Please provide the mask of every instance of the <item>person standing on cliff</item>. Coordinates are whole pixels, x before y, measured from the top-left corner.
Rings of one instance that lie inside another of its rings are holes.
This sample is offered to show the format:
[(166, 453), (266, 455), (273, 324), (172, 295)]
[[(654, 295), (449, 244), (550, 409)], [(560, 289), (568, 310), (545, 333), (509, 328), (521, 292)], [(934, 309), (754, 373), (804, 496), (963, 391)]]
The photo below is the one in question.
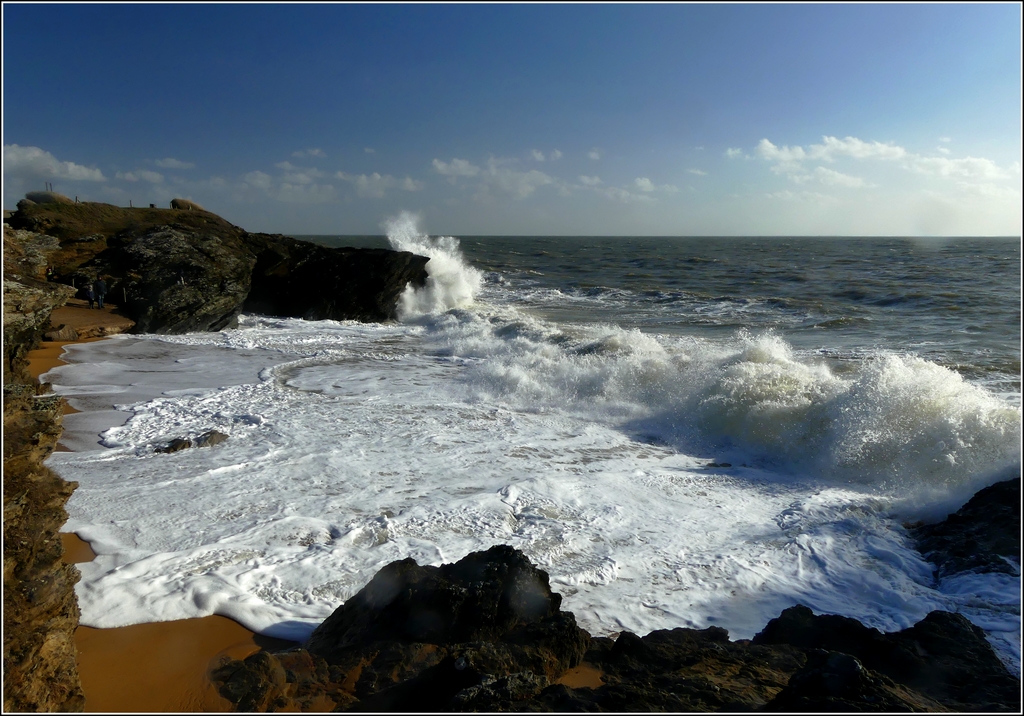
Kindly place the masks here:
[(94, 306), (94, 296), (93, 287), (87, 283), (83, 287), (84, 295), (89, 305), (89, 309), (92, 309)]
[(104, 307), (104, 299), (107, 289), (106, 282), (98, 276), (92, 287), (96, 295), (98, 305), (97, 307), (102, 310)]

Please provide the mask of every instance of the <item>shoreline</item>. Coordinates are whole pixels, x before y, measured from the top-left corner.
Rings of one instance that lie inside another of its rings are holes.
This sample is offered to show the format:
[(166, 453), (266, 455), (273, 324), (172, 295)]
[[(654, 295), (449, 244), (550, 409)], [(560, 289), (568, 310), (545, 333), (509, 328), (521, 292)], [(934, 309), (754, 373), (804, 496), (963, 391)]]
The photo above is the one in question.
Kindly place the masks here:
[[(231, 710), (231, 704), (218, 694), (209, 676), (211, 667), (224, 658), (241, 659), (263, 648), (279, 650), (293, 646), (293, 642), (261, 636), (226, 617), (214, 615), (200, 618), (134, 625), (110, 629), (99, 629), (78, 625), (74, 637), (86, 712), (223, 712)], [(30, 377), (37, 382), (43, 373), (65, 363), (61, 358), (67, 345), (102, 340), (107, 336), (92, 336), (73, 341), (46, 342), (27, 354)], [(60, 532), (64, 552), (63, 561), (68, 565), (92, 561), (96, 556), (89, 544), (73, 533)], [(104, 328), (102, 315), (88, 314), (94, 325)], [(73, 312), (88, 310), (70, 306), (56, 311)], [(79, 412), (65, 402), (64, 414)], [(66, 316), (55, 316), (54, 322), (59, 324)], [(58, 442), (57, 451), (70, 451)]]

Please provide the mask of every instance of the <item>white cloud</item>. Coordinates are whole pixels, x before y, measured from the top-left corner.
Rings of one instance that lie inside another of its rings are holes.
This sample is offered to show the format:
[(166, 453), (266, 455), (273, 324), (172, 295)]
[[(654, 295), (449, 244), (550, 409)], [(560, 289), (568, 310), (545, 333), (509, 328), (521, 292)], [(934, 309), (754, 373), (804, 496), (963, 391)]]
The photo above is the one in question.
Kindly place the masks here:
[(152, 183), (159, 183), (163, 182), (164, 178), (160, 173), (147, 170), (139, 170), (137, 173), (143, 180)]
[(284, 202), (302, 204), (329, 203), (335, 201), (336, 197), (335, 187), (329, 184), (294, 184), (285, 182), (280, 185), (275, 198)]
[(688, 173), (700, 176), (707, 176), (708, 172), (695, 168), (687, 169)]
[(1021, 191), (1014, 187), (1001, 186), (990, 183), (972, 184), (964, 182), (957, 182), (957, 188), (963, 193), (969, 195), (990, 198), (1014, 200), (1019, 202), (1021, 198)]
[(507, 161), (492, 158), (488, 162), (485, 178), (488, 182), (503, 192), (511, 195), (516, 198), (523, 199), (532, 194), (539, 187), (555, 183), (554, 179), (548, 175), (537, 170), (530, 170), (526, 172), (517, 171), (506, 166)]
[(283, 161), (273, 165), (276, 167), (286, 171), (294, 171), (300, 168), (296, 166), (287, 161)]
[(382, 198), (385, 194), (386, 190), (396, 186), (396, 181), (392, 176), (388, 175), (383, 176), (376, 172), (370, 175), (359, 175), (355, 181), (358, 196), (366, 198)]
[(789, 147), (789, 146), (778, 147), (764, 137), (755, 149), (756, 153), (763, 158), (774, 162), (787, 163), (799, 162), (806, 159), (832, 161), (838, 156), (847, 156), (859, 159), (880, 159), (887, 160), (904, 158), (908, 154), (904, 148), (875, 141), (868, 142), (852, 137), (841, 139), (824, 135), (822, 144), (812, 144), (807, 151), (800, 146)]
[(141, 180), (153, 183), (161, 183), (164, 179), (163, 175), (149, 170), (137, 170), (134, 172), (126, 172), (128, 173), (117, 172), (115, 178), (131, 182), (136, 182)]
[(300, 150), (292, 153), (292, 157), (316, 157), (325, 158), (326, 154), (319, 148), (310, 148), (312, 149)]
[(616, 187), (607, 187), (596, 190), (601, 194), (611, 199), (625, 203), (638, 202), (652, 202), (656, 200), (652, 197), (644, 194), (635, 194), (626, 190)]
[(815, 192), (806, 191), (794, 192), (787, 190), (765, 194), (766, 198), (790, 202), (809, 202), (821, 205), (831, 206), (839, 203), (835, 197)]
[(937, 141), (944, 143), (948, 143), (952, 142), (952, 138), (948, 137), (940, 137)]
[(592, 160), (600, 160), (602, 156), (603, 152), (600, 148), (594, 148), (588, 152), (588, 157)]
[(597, 176), (590, 176), (580, 175), (578, 178), (583, 185), (588, 186), (596, 186), (602, 183), (601, 179)]
[(559, 159), (563, 156), (562, 151), (555, 149), (550, 153), (548, 157), (551, 161), (555, 161)]
[(243, 176), (243, 181), (251, 187), (262, 189), (269, 189), (272, 184), (272, 177), (264, 172), (256, 170), (248, 173)]
[(1010, 173), (1000, 168), (990, 160), (982, 158), (967, 157), (960, 159), (951, 159), (944, 157), (927, 157), (913, 156), (906, 166), (913, 171), (924, 174), (945, 177), (959, 177), (985, 179), (1009, 178)]
[(778, 147), (767, 139), (762, 139), (755, 150), (759, 156), (772, 162), (771, 171), (776, 174), (785, 175), (794, 183), (801, 184), (814, 180), (826, 185), (852, 188), (873, 186), (862, 179), (819, 166), (812, 172), (804, 167), (803, 161), (812, 159), (830, 162), (842, 157), (847, 157), (860, 161), (889, 161), (898, 160), (901, 167), (909, 171), (927, 176), (985, 181), (1012, 178), (1015, 164), (1003, 169), (990, 159), (971, 157), (956, 159), (945, 156), (951, 152), (945, 147), (936, 147), (941, 156), (928, 157), (910, 153), (904, 148), (891, 143), (867, 142), (854, 137), (838, 138), (824, 135), (822, 144), (813, 144), (806, 150), (802, 147)]
[(742, 155), (742, 150), (738, 148), (727, 148), (725, 154), (729, 158), (734, 158), (738, 157)]
[(159, 167), (167, 169), (188, 169), (193, 168), (197, 165), (193, 163), (181, 161), (174, 158), (169, 157), (162, 159), (156, 160), (155, 164)]
[(838, 186), (854, 188), (866, 186), (862, 178), (850, 176), (842, 173), (819, 166), (815, 170), (814, 175), (817, 180), (823, 184), (831, 186)]
[(531, 151), (532, 158), (536, 161), (541, 162), (545, 161), (545, 157), (544, 153), (535, 149)]
[(375, 153), (375, 149), (370, 147), (364, 147), (364, 153), (370, 154), (374, 154)]
[(806, 154), (802, 148), (798, 146), (792, 148), (785, 146), (780, 148), (775, 145), (766, 138), (763, 138), (757, 146), (755, 152), (763, 158), (773, 161), (787, 163), (792, 163), (801, 161), (806, 158)]
[(423, 183), (407, 177), (400, 182), (391, 175), (382, 175), (377, 172), (370, 174), (351, 175), (340, 171), (336, 173), (336, 177), (354, 184), (358, 196), (362, 198), (372, 198), (376, 199), (383, 198), (390, 189), (398, 187), (407, 191), (417, 191), (423, 187)]
[(908, 154), (905, 149), (896, 145), (877, 142), (866, 142), (853, 137), (847, 137), (842, 140), (826, 135), (823, 139), (824, 145), (811, 145), (811, 152), (812, 158), (821, 158), (827, 161), (832, 161), (835, 156), (848, 156), (858, 159), (877, 159), (888, 160), (904, 158)]
[(466, 160), (454, 158), (449, 164), (435, 158), (432, 163), (436, 171), (440, 174), (448, 177), (450, 182), (454, 184), (458, 177), (472, 177), (480, 174), (480, 167), (474, 165)]
[(284, 183), (307, 185), (316, 183), (316, 180), (325, 176), (323, 172), (314, 168), (291, 171), (285, 174), (283, 178)]
[(635, 179), (634, 184), (639, 190), (648, 193), (658, 191), (669, 192), (669, 193), (678, 191), (678, 187), (666, 184), (666, 185), (655, 186), (648, 177), (640, 177)]
[(14, 144), (3, 146), (3, 172), (8, 177), (21, 180), (58, 179), (73, 181), (107, 181), (100, 169), (90, 168), (68, 161), (59, 161), (52, 154), (34, 146), (25, 147)]

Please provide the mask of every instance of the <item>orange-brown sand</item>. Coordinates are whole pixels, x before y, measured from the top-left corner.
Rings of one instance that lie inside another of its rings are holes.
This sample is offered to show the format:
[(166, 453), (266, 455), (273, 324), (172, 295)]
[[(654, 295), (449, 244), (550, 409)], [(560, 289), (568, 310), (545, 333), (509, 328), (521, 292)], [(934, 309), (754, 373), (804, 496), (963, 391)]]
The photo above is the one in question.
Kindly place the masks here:
[[(87, 712), (185, 712), (229, 710), (229, 703), (218, 695), (208, 676), (212, 665), (222, 657), (243, 658), (261, 648), (281, 649), (293, 646), (293, 642), (258, 636), (234, 621), (220, 616), (102, 629), (79, 626), (75, 635), (78, 652), (78, 663)], [(28, 354), (30, 373), (34, 379), (63, 362), (60, 357), (67, 342), (44, 342), (40, 348)], [(102, 325), (108, 313), (77, 306), (54, 310), (53, 324), (65, 323), (77, 327)], [(91, 561), (95, 556), (90, 546), (75, 534), (61, 534), (65, 562), (74, 564)], [(82, 342), (103, 339), (86, 337)], [(77, 412), (68, 406), (64, 412)], [(57, 450), (68, 449), (59, 444)], [(111, 315), (112, 320), (124, 320)]]

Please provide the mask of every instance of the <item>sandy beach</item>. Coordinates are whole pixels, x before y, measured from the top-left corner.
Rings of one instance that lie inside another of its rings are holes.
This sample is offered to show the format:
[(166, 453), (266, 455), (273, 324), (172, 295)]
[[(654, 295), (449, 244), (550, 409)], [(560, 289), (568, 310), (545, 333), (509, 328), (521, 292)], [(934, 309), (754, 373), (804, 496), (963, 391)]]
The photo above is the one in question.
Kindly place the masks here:
[[(96, 629), (80, 625), (75, 634), (80, 675), (88, 712), (151, 712), (228, 711), (229, 703), (217, 694), (208, 677), (209, 668), (223, 657), (242, 658), (262, 648), (286, 648), (291, 642), (263, 637), (224, 617), (211, 616), (203, 618), (135, 625), (112, 629)], [(102, 311), (89, 309), (83, 301), (73, 300), (66, 306), (53, 312), (51, 322), (55, 327), (63, 323), (86, 335), (99, 331), (117, 332), (126, 320), (108, 306)], [(28, 354), (31, 375), (34, 379), (63, 362), (60, 357), (66, 344), (104, 339), (94, 335), (77, 341), (47, 342)], [(62, 539), (66, 563), (75, 564), (91, 561), (95, 556), (90, 546), (76, 535), (64, 533)], [(64, 413), (77, 412), (67, 405)], [(62, 444), (57, 450), (68, 450)]]

